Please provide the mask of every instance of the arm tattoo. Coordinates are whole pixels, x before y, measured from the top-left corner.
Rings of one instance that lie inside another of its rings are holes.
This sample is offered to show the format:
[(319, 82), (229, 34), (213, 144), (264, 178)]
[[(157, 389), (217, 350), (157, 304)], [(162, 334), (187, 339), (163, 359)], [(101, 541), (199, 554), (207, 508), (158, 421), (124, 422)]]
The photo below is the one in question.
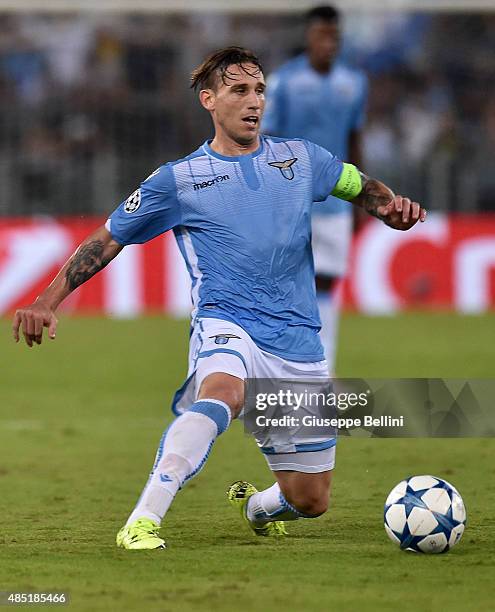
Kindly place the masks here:
[(363, 188), (360, 197), (363, 208), (371, 215), (381, 220), (385, 220), (377, 211), (378, 207), (389, 203), (393, 196), (391, 193), (387, 192), (385, 186), (381, 182), (371, 178), (362, 173), (361, 174)]
[(88, 280), (107, 265), (111, 259), (103, 259), (104, 247), (103, 241), (96, 240), (82, 246), (75, 254), (66, 272), (66, 281), (71, 291), (72, 291)]

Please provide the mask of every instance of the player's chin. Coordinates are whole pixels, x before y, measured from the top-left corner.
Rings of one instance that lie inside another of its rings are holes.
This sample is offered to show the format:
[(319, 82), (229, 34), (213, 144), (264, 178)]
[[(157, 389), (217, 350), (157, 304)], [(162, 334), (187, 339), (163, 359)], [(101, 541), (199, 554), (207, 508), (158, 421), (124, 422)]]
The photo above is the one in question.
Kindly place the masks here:
[(247, 145), (251, 144), (257, 140), (259, 133), (259, 126), (246, 126), (236, 134), (236, 139), (239, 144), (243, 145)]

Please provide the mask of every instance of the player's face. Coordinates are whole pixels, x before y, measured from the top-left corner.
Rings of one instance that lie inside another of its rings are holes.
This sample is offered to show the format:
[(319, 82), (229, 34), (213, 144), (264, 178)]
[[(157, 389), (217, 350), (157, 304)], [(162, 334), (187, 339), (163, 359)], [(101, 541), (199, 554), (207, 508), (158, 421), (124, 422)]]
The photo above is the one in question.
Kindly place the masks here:
[(216, 89), (211, 92), (211, 96), (205, 105), (212, 114), (217, 132), (221, 130), (231, 139), (241, 145), (245, 146), (256, 142), (259, 134), (260, 124), (265, 105), (265, 82), (262, 72), (254, 65), (249, 63), (241, 65), (230, 65), (223, 80), (219, 79)]
[(339, 49), (340, 41), (340, 34), (339, 27), (337, 22), (328, 22), (321, 20), (311, 22), (307, 30), (307, 51), (312, 65), (319, 71), (328, 71), (334, 61)]

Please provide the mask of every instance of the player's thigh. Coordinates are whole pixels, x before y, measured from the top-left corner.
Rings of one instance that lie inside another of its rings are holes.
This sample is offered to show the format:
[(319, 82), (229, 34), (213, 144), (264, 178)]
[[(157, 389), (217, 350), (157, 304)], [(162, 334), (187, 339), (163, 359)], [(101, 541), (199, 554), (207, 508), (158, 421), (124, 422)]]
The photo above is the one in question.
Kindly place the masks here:
[(275, 471), (274, 474), (282, 492), (286, 500), (298, 510), (309, 515), (317, 515), (322, 514), (327, 511), (331, 487), (333, 470), (329, 470), (317, 473), (308, 473), (293, 471)]
[(232, 414), (232, 418), (238, 416), (244, 404), (244, 380), (229, 374), (221, 372), (212, 373), (205, 377), (201, 384), (198, 394), (198, 399), (215, 399), (224, 402), (230, 407)]

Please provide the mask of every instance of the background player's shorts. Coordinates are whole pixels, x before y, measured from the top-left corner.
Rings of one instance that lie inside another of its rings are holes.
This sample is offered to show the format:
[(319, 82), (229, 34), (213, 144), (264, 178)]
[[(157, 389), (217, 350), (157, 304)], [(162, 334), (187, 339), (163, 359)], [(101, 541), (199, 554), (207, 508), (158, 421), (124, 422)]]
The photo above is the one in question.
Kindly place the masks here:
[(352, 236), (353, 220), (353, 215), (349, 212), (344, 213), (318, 214), (312, 214), (312, 247), (316, 275), (335, 277), (342, 277), (346, 275), (348, 264), (349, 253)]
[[(252, 378), (295, 380), (299, 379), (308, 380), (318, 379), (324, 381), (328, 379), (328, 367), (326, 361), (312, 362), (308, 363), (288, 361), (260, 349), (243, 329), (234, 323), (214, 318), (198, 318), (195, 322), (190, 340), (188, 377), (185, 382), (175, 395), (172, 408), (175, 414), (180, 414), (187, 410), (196, 400), (202, 382), (209, 375), (215, 373), (226, 373), (241, 379)], [(330, 470), (334, 468), (336, 439), (331, 434), (326, 438), (310, 439), (292, 434), (287, 429), (287, 437), (282, 440), (278, 434), (275, 442), (266, 435), (250, 429), (260, 449), (272, 470), (291, 470), (310, 473)]]

